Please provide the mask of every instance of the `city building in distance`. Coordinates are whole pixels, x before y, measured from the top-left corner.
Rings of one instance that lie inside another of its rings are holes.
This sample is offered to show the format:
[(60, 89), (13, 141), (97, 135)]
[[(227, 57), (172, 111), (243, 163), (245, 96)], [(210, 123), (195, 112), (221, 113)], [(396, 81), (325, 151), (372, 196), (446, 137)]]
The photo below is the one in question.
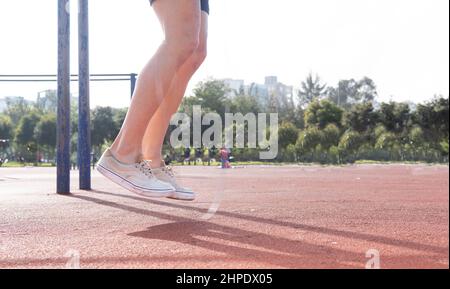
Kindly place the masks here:
[(277, 76), (267, 76), (265, 79), (264, 84), (256, 83), (245, 84), (245, 80), (233, 79), (223, 79), (224, 84), (230, 89), (227, 93), (227, 97), (231, 99), (239, 95), (245, 95), (255, 97), (259, 104), (264, 107), (268, 107), (270, 106), (276, 108), (287, 107), (294, 104), (294, 87), (279, 82)]

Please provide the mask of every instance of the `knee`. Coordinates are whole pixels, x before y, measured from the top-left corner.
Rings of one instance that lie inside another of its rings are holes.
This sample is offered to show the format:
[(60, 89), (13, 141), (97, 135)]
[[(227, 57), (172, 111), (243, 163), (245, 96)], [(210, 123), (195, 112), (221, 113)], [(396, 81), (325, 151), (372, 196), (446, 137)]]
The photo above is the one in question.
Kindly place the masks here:
[(198, 37), (192, 36), (187, 36), (182, 40), (175, 41), (173, 42), (167, 41), (167, 45), (169, 46), (171, 51), (173, 51), (173, 55), (176, 57), (177, 61), (178, 64), (181, 65), (189, 59), (197, 50), (199, 46), (199, 41)]
[(192, 56), (192, 65), (195, 70), (197, 69), (202, 65), (205, 60), (207, 56), (207, 49), (206, 45), (203, 45), (201, 43), (193, 53)]
[(197, 48), (195, 52), (195, 59), (196, 63), (200, 66), (205, 60), (207, 56), (207, 48), (206, 44), (200, 44)]
[(191, 55), (195, 53), (198, 48), (199, 44), (199, 40), (198, 37), (191, 37), (193, 38), (189, 38), (181, 45), (180, 50), (180, 57), (184, 59), (182, 60), (187, 60)]

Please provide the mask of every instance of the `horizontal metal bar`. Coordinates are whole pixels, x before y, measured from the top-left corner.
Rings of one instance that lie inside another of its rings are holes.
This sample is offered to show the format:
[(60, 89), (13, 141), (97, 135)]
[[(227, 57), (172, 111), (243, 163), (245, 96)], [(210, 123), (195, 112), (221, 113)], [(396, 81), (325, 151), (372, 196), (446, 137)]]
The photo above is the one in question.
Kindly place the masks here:
[[(58, 80), (56, 79), (37, 79), (33, 80), (29, 79), (9, 79), (11, 80), (4, 79), (0, 79), (0, 82), (55, 82)], [(120, 78), (116, 79), (92, 79), (89, 81), (98, 82), (117, 81), (130, 81), (130, 79), (128, 78)], [(72, 82), (76, 82), (79, 80), (77, 79), (71, 79)]]
[(56, 79), (52, 80), (40, 79), (32, 80), (28, 80), (14, 79), (8, 80), (0, 79), (0, 82), (54, 82), (58, 81)]
[(130, 81), (130, 79), (128, 78), (121, 78), (123, 79), (117, 78), (119, 79), (91, 79), (90, 81), (96, 82), (100, 82), (115, 81)]
[[(28, 78), (32, 78), (37, 77), (35, 78), (46, 77), (57, 77), (57, 75), (51, 74), (31, 75), (33, 74), (24, 74), (22, 75), (0, 75), (0, 78), (21, 78), (25, 77)], [(136, 74), (131, 73), (129, 74), (90, 74), (91, 77), (129, 77)], [(78, 77), (78, 75), (76, 74), (71, 74), (71, 77)]]

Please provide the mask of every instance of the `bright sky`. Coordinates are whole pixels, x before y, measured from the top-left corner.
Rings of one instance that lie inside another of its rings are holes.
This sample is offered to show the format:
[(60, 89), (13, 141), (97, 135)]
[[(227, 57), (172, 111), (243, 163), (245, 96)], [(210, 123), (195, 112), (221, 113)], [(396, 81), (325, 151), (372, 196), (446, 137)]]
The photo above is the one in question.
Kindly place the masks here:
[[(379, 88), (380, 100), (414, 101), (418, 102), (430, 99), (435, 94), (449, 94), (449, 0), (211, 0), (210, 35), (208, 60), (194, 78), (192, 84), (207, 77), (244, 79), (248, 82), (263, 82), (266, 75), (278, 75), (281, 82), (298, 87), (309, 72), (318, 73), (327, 84), (335, 85), (339, 79), (360, 78), (366, 75), (374, 79)], [(154, 51), (162, 38), (158, 22), (147, 0), (90, 0), (91, 34), (91, 73), (137, 73)], [(0, 74), (54, 74), (56, 70), (56, 0), (0, 0)], [(92, 105), (127, 106), (129, 101), (129, 83), (92, 83)], [(10, 84), (0, 83), (0, 98), (6, 96), (24, 96), (29, 99), (34, 99), (38, 91), (54, 88), (53, 84)], [(76, 47), (77, 1), (72, 0), (72, 72), (77, 73)], [(72, 92), (77, 95), (77, 87), (73, 84)]]

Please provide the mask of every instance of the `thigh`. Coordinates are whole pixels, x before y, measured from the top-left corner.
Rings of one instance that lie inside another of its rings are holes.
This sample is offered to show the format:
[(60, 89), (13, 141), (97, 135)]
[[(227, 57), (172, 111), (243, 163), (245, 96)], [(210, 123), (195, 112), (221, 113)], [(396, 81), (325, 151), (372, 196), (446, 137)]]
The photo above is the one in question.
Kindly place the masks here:
[(154, 10), (158, 17), (164, 32), (166, 41), (171, 42), (183, 41), (187, 38), (199, 37), (201, 26), (201, 17), (200, 2), (197, 0), (160, 0), (154, 1), (153, 6)]

